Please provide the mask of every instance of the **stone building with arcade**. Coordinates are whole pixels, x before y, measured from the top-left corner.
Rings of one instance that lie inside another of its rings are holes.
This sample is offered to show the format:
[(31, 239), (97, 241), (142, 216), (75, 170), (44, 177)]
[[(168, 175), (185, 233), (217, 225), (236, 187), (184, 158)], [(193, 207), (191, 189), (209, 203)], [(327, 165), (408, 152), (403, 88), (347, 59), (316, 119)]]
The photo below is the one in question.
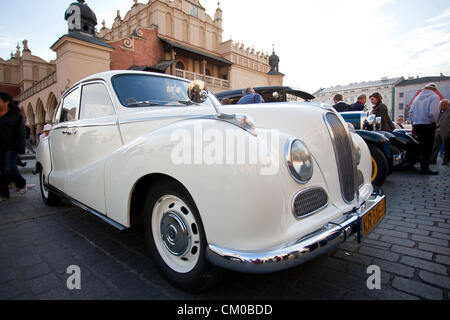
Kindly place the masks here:
[(103, 20), (99, 27), (96, 15), (83, 0), (71, 3), (64, 16), (68, 24), (68, 32), (58, 39), (50, 48), (56, 53), (56, 59), (48, 62), (32, 54), (27, 40), (23, 40), (22, 47), (18, 46), (8, 61), (0, 58), (0, 90), (9, 92), (19, 103), (27, 119), (27, 124), (32, 130), (33, 137), (37, 137), (46, 123), (51, 123), (59, 99), (66, 89), (81, 79), (94, 73), (112, 70), (140, 70), (170, 74), (191, 80), (198, 79), (205, 81), (211, 91), (216, 92), (254, 86), (282, 85), (284, 76), (279, 70), (280, 59), (275, 53), (269, 54), (230, 40), (223, 41), (223, 13), (219, 2), (213, 18), (208, 15), (199, 0), (150, 0), (144, 4), (135, 0), (131, 8), (123, 17), (119, 11), (112, 25), (108, 28)]

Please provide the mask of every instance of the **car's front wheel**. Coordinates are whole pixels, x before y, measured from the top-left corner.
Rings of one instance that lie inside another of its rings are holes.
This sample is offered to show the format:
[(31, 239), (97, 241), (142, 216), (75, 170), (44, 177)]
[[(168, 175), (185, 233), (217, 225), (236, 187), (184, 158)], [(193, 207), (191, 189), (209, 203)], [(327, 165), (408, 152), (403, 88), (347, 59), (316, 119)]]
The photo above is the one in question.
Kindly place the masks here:
[(212, 265), (206, 258), (206, 252), (207, 242), (204, 230), (197, 207), (188, 192), (180, 185), (172, 181), (166, 181), (149, 190), (146, 198), (144, 216), (144, 228), (147, 245), (154, 260), (168, 280), (176, 286), (188, 291), (197, 292), (205, 290), (216, 282), (222, 273), (220, 269)]

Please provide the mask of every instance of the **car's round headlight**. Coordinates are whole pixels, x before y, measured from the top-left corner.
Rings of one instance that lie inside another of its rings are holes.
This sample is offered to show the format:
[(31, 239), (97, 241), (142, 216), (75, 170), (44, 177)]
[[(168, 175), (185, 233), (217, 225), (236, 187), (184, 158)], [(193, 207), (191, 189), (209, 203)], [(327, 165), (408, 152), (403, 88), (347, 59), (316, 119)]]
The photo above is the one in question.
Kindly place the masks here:
[(310, 181), (312, 177), (313, 173), (313, 166), (312, 157), (310, 152), (306, 145), (300, 140), (295, 138), (292, 138), (287, 141), (286, 148), (286, 158), (287, 164), (292, 176), (297, 182), (302, 183), (306, 183)]

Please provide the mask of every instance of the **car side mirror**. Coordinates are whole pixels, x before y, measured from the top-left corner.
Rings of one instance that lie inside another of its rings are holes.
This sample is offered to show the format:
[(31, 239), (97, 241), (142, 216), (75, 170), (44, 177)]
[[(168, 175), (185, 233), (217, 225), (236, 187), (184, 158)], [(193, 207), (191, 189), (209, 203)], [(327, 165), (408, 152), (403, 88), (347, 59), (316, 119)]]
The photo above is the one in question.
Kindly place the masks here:
[(192, 80), (188, 86), (188, 96), (191, 101), (195, 103), (202, 103), (206, 101), (208, 97), (208, 93), (207, 88), (204, 82), (200, 80)]
[(371, 115), (369, 116), (368, 116), (366, 120), (368, 125), (373, 125), (376, 119), (375, 115)]
[(374, 129), (374, 125), (376, 120), (376, 116), (374, 115), (369, 115), (364, 121), (364, 130), (373, 131)]

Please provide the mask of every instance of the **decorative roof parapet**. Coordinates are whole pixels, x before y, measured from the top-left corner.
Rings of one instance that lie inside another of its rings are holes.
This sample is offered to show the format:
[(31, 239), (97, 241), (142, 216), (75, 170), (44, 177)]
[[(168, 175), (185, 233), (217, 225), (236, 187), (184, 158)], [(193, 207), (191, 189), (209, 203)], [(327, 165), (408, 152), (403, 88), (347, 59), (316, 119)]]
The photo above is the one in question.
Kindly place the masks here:
[(235, 42), (234, 44), (232, 43), (231, 47), (231, 51), (238, 54), (242, 55), (251, 59), (266, 63), (268, 63), (269, 56), (268, 54), (263, 52), (264, 51), (255, 51), (254, 47), (250, 48), (250, 47), (245, 48), (244, 43)]

